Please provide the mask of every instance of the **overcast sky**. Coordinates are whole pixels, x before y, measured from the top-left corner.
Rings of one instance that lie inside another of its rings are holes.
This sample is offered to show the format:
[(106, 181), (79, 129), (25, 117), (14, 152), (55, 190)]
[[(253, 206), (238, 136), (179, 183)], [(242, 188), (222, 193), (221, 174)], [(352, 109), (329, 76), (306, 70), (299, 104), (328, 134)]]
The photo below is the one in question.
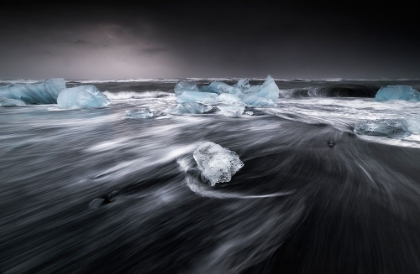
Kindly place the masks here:
[(275, 78), (352, 78), (420, 78), (420, 38), (418, 9), (400, 1), (394, 2), (393, 6), (377, 6), (368, 2), (345, 4), (337, 1), (336, 7), (325, 3), (307, 4), (294, 2), (290, 4), (267, 4), (260, 1), (244, 1), (239, 4), (227, 4), (221, 1), (177, 1), (167, 2), (151, 1), (155, 4), (144, 5), (115, 0), (110, 4), (96, 4), (92, 1), (64, 3), (52, 5), (35, 1), (2, 1), (0, 9), (0, 79), (18, 78), (39, 79), (58, 77), (70, 79), (180, 78), (191, 77), (264, 77), (270, 74)]

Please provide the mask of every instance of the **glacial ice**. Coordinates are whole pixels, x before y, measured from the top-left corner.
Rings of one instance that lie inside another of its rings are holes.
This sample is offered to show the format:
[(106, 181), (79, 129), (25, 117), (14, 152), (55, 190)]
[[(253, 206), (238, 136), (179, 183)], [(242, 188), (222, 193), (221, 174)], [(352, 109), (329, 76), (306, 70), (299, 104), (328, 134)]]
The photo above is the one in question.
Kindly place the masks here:
[(218, 97), (218, 101), (219, 103), (230, 104), (241, 104), (245, 105), (242, 100), (238, 97), (234, 95), (228, 94), (220, 94)]
[(212, 103), (217, 103), (218, 101), (218, 95), (213, 93), (204, 92), (196, 91), (185, 91), (181, 93), (183, 94), (177, 95), (177, 101), (178, 103), (191, 102), (198, 102), (211, 104)]
[(248, 106), (258, 106), (262, 107), (267, 106), (275, 106), (280, 92), (273, 78), (269, 75), (262, 85), (251, 86), (248, 79), (240, 79), (235, 85), (229, 85), (225, 83), (215, 81), (209, 85), (198, 88), (196, 85), (189, 82), (181, 81), (175, 86), (177, 98), (177, 102), (198, 102), (206, 104), (211, 104), (227, 100), (221, 96), (226, 95), (234, 96), (239, 99)]
[(172, 109), (170, 113), (170, 114), (174, 115), (193, 114), (202, 114), (208, 112), (213, 109), (212, 108), (212, 107), (200, 103), (194, 102), (186, 102), (179, 104)]
[(11, 84), (3, 86), (0, 86), (0, 96), (12, 99), (20, 100), (28, 104), (53, 104), (57, 103), (57, 98), (61, 90), (66, 88), (66, 83), (64, 79), (60, 78), (51, 78), (53, 79), (48, 79), (42, 82), (31, 84)]
[(235, 87), (237, 87), (243, 89), (249, 89), (251, 86), (249, 82), (249, 79), (241, 79), (239, 80), (238, 81), (236, 85), (235, 83)]
[(17, 106), (26, 106), (26, 105), (23, 101), (19, 100), (6, 98), (7, 97), (1, 97), (0, 95), (0, 106), (8, 107)]
[(270, 100), (275, 101), (278, 99), (279, 93), (280, 92), (278, 87), (273, 78), (269, 75), (261, 86), (257, 86), (251, 87), (250, 86), (248, 94), (252, 94), (252, 95), (265, 98)]
[(127, 110), (125, 116), (129, 118), (137, 119), (140, 118), (140, 119), (145, 118), (151, 118), (154, 116), (153, 112), (151, 112), (149, 108), (141, 108), (139, 109)]
[(245, 104), (249, 106), (264, 107), (275, 106), (276, 104), (273, 100), (262, 97), (260, 97), (256, 95), (247, 95), (242, 99)]
[(183, 80), (179, 82), (175, 85), (174, 91), (176, 95), (180, 95), (184, 92), (187, 91), (191, 91), (200, 92), (196, 84), (188, 81)]
[(211, 142), (205, 142), (200, 144), (193, 153), (193, 157), (195, 160), (201, 172), (203, 179), (208, 180), (213, 187), (218, 183), (230, 182), (232, 176), (241, 169), (244, 165), (236, 153), (215, 143)]
[(273, 78), (269, 75), (263, 84), (259, 86), (251, 86), (244, 90), (245, 96), (241, 99), (249, 106), (275, 106), (277, 100), (279, 96), (280, 91)]
[(220, 105), (216, 106), (220, 109), (222, 115), (234, 117), (238, 117), (242, 115), (245, 109), (245, 106), (241, 104), (235, 104), (231, 105)]
[(408, 127), (409, 131), (413, 134), (415, 134), (420, 135), (420, 116), (415, 116), (408, 119), (407, 118)]
[(239, 97), (242, 95), (242, 91), (240, 88), (226, 84), (227, 83), (220, 82), (214, 81), (216, 82), (213, 82), (209, 85), (205, 87), (202, 88), (202, 91), (213, 92), (213, 93), (222, 94), (231, 94)]
[(381, 102), (383, 101), (394, 100), (419, 101), (420, 101), (420, 92), (419, 92), (410, 86), (404, 85), (387, 85), (389, 86), (382, 87), (379, 89), (375, 96), (375, 100)]
[(68, 109), (79, 108), (99, 108), (104, 107), (110, 104), (109, 99), (100, 91), (93, 85), (82, 85), (80, 86), (63, 89), (58, 95), (57, 101), (58, 105), (62, 108)]
[(224, 103), (222, 104), (217, 106), (220, 110), (222, 114), (226, 116), (237, 117), (241, 116), (245, 109), (245, 104), (241, 99), (236, 96), (231, 94), (224, 93), (219, 95), (218, 99), (219, 103)]
[(377, 136), (381, 136), (391, 138), (402, 138), (410, 136), (411, 134), (408, 123), (403, 119), (376, 119), (378, 120), (364, 121), (359, 122), (355, 125), (354, 132), (361, 135)]

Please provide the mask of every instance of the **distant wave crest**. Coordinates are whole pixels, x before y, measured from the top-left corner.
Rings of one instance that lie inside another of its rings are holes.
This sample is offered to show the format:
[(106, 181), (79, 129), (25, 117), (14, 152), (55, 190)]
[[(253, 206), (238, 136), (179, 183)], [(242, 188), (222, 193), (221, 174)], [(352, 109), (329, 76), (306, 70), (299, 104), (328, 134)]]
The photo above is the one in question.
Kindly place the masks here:
[(116, 100), (133, 99), (154, 98), (170, 97), (174, 97), (175, 96), (173, 93), (160, 91), (150, 91), (142, 92), (128, 91), (114, 92), (104, 91), (106, 92), (102, 92), (111, 100)]

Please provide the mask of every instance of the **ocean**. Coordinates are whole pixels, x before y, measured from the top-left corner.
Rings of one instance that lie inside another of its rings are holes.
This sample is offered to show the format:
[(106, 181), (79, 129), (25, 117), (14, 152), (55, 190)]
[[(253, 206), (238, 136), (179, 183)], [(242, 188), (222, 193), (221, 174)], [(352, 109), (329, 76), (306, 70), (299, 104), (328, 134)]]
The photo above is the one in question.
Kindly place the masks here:
[[(177, 105), (174, 87), (179, 79), (112, 80), (67, 80), (67, 87), (92, 83), (110, 99), (111, 104), (104, 108), (92, 109), (64, 110), (53, 104), (38, 104), (21, 107), (0, 107), (0, 273), (178, 273), (182, 274), (321, 273), (382, 273), (420, 273), (420, 103), (401, 101), (377, 102), (374, 98), (379, 88), (388, 85), (409, 85), (420, 91), (420, 80), (346, 80), (340, 79), (318, 80), (276, 80), (280, 93), (276, 107), (246, 107), (247, 114), (236, 117), (225, 116), (216, 111), (205, 114), (171, 115), (167, 111)], [(228, 182), (212, 186), (202, 180), (192, 153), (202, 142), (210, 141), (237, 153), (244, 165)], [(353, 130), (360, 120), (404, 119), (409, 123), (411, 135), (400, 138), (360, 135)], [(125, 111), (148, 107), (155, 117), (145, 119), (133, 119), (125, 116)], [(235, 84), (237, 79), (197, 79), (191, 79), (200, 86), (219, 80), (229, 84)], [(251, 79), (251, 84), (262, 84), (262, 79)]]

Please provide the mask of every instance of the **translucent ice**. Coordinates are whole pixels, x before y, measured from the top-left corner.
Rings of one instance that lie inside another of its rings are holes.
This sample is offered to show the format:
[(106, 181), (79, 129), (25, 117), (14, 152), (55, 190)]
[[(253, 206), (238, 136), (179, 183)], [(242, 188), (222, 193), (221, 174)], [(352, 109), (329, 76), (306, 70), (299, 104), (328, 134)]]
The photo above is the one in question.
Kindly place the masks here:
[(191, 114), (202, 114), (208, 112), (213, 109), (212, 108), (212, 107), (200, 103), (194, 102), (187, 102), (179, 104), (177, 106), (172, 109), (170, 113), (174, 115)]
[(222, 114), (228, 116), (237, 117), (241, 116), (245, 109), (245, 104), (241, 99), (234, 95), (230, 94), (227, 94), (223, 93), (225, 94), (220, 94), (218, 99), (220, 103), (224, 103), (221, 105), (216, 106), (220, 109)]
[(179, 82), (178, 82), (175, 87), (174, 90), (175, 94), (178, 95), (179, 95), (186, 91), (194, 91), (198, 92), (200, 91), (197, 86), (197, 85), (193, 83), (188, 81), (183, 80)]
[(251, 86), (249, 82), (249, 79), (240, 79), (235, 86), (240, 88), (243, 89), (249, 89)]
[(201, 170), (203, 179), (207, 180), (213, 186), (219, 183), (229, 182), (234, 174), (241, 169), (244, 165), (237, 154), (230, 150), (212, 142), (206, 142), (199, 145), (193, 153), (193, 157), (197, 163), (199, 169)]
[(237, 117), (241, 116), (245, 109), (245, 106), (241, 104), (234, 104), (232, 105), (218, 105), (217, 107), (220, 109), (222, 114), (226, 116)]
[(139, 109), (127, 110), (125, 115), (126, 117), (135, 119), (142, 118), (151, 118), (154, 116), (153, 112), (150, 111), (149, 108), (141, 108)]
[(83, 85), (75, 87), (63, 89), (59, 94), (57, 100), (58, 105), (62, 108), (68, 109), (77, 108), (99, 108), (107, 106), (110, 102), (106, 96), (93, 85)]
[(259, 86), (251, 86), (243, 91), (245, 94), (242, 100), (249, 106), (274, 106), (279, 96), (280, 91), (273, 78), (269, 75), (263, 84)]
[(177, 103), (192, 102), (211, 103), (217, 103), (218, 99), (218, 95), (213, 93), (204, 92), (196, 91), (185, 91), (181, 94), (177, 96)]
[(26, 105), (23, 101), (14, 99), (10, 99), (5, 97), (1, 97), (0, 95), (0, 106), (26, 106)]
[(66, 88), (66, 84), (64, 79), (58, 78), (52, 78), (54, 79), (49, 79), (42, 82), (31, 84), (13, 84), (2, 86), (0, 86), (0, 96), (12, 99), (20, 100), (28, 104), (53, 104), (57, 103), (57, 97), (61, 90)]
[[(280, 92), (273, 78), (269, 75), (262, 85), (251, 86), (248, 79), (240, 79), (236, 85), (229, 85), (225, 83), (216, 81), (207, 86), (203, 86), (199, 88), (195, 85), (191, 83), (182, 81), (178, 83), (175, 88), (178, 102), (199, 102), (207, 104), (217, 103), (216, 94), (220, 94), (219, 101), (226, 101), (226, 99), (236, 98), (240, 99), (244, 103), (249, 106), (275, 106)], [(225, 95), (235, 96), (230, 98), (226, 97), (226, 98), (220, 96)], [(184, 90), (181, 94), (180, 90)]]
[(354, 130), (358, 134), (362, 135), (377, 136), (381, 136), (391, 138), (403, 138), (411, 135), (408, 123), (403, 119), (377, 119), (379, 120), (366, 121), (362, 121), (356, 124)]
[(408, 127), (411, 133), (414, 134), (420, 135), (420, 117), (418, 116), (414, 116), (414, 117), (407, 119)]
[(388, 86), (380, 88), (376, 94), (375, 96), (375, 100), (378, 101), (399, 100), (414, 101), (420, 101), (420, 92), (419, 92), (410, 86), (404, 85), (388, 85)]
[(257, 91), (251, 93), (253, 94), (253, 95), (265, 98), (270, 100), (275, 101), (278, 99), (280, 91), (273, 78), (269, 75), (266, 79), (265, 81)]
[(229, 104), (244, 104), (240, 98), (234, 95), (228, 94), (221, 94), (218, 96), (218, 100), (220, 103)]
[(212, 92), (219, 94), (223, 94), (223, 93), (235, 95), (239, 97), (242, 95), (242, 89), (234, 86), (231, 86), (225, 83), (215, 81), (217, 82), (213, 82), (204, 89), (205, 91)]
[(262, 107), (264, 107), (275, 106), (276, 104), (273, 100), (262, 97), (255, 95), (247, 95), (242, 98), (242, 99), (245, 104), (249, 106)]

